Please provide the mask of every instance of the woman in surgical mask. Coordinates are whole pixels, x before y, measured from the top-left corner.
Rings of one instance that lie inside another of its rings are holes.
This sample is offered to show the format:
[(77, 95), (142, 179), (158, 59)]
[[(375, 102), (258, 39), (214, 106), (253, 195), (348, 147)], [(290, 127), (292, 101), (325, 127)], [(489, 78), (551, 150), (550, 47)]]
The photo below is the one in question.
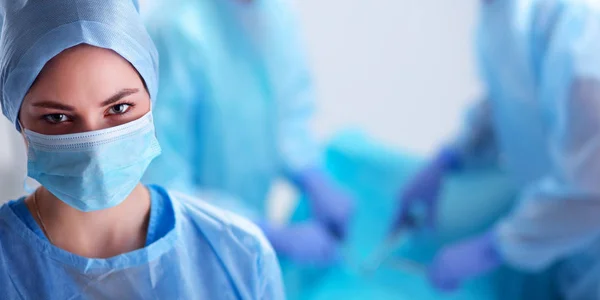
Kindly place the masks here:
[(159, 186), (143, 186), (139, 182), (149, 163), (162, 152), (155, 136), (152, 114), (157, 90), (157, 54), (133, 3), (128, 0), (36, 0), (24, 1), (0, 0), (0, 12), (4, 17), (0, 50), (0, 88), (3, 113), (23, 135), (28, 151), (28, 175), (42, 185), (28, 196), (5, 204), (0, 209), (0, 289), (3, 299), (284, 299), (279, 268), (273, 250), (257, 228), (248, 221), (194, 199), (167, 191)]
[(471, 110), (464, 135), (442, 150), (408, 185), (401, 198), (395, 228), (409, 226), (411, 211), (422, 204), (427, 208), (427, 225), (435, 227), (439, 193), (445, 175), (455, 170), (488, 165), (501, 165), (520, 190), (518, 203), (512, 212), (482, 234), (448, 246), (440, 252), (429, 270), (429, 278), (434, 286), (443, 290), (454, 290), (467, 280), (490, 271), (505, 263), (523, 271), (538, 272), (558, 263), (557, 285), (566, 299), (598, 299), (600, 274), (600, 176), (600, 7), (597, 0), (488, 0), (481, 2), (481, 13), (477, 43), (480, 68), (488, 96)]

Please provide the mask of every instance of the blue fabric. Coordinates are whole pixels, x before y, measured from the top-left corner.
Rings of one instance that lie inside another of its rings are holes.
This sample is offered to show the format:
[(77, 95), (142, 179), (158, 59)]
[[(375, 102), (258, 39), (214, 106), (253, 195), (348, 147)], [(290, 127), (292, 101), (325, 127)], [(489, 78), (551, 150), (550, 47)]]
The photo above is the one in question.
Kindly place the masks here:
[(129, 61), (141, 75), (147, 87), (152, 100), (156, 99), (158, 83), (158, 56), (155, 48), (132, 1), (114, 0), (57, 0), (53, 1), (35, 0), (0, 0), (0, 14), (4, 16), (0, 45), (0, 102), (4, 115), (20, 130), (17, 119), (23, 98), (46, 63), (51, 59), (64, 50), (82, 43), (113, 50)]
[(172, 204), (159, 186), (146, 186), (150, 193), (151, 201), (151, 208), (146, 243), (146, 247), (167, 235), (170, 230), (174, 227), (175, 223), (174, 215), (172, 212)]
[(140, 118), (119, 126), (88, 132), (60, 135), (44, 135), (25, 129), (24, 134), (27, 141), (28, 151), (28, 164), (27, 168), (28, 176), (35, 179), (55, 196), (68, 205), (84, 212), (96, 211), (113, 207), (123, 202), (131, 193), (138, 184), (151, 161), (160, 154), (161, 150), (156, 138), (152, 116), (150, 112)]
[(232, 214), (213, 207), (201, 201), (184, 196), (171, 194), (159, 187), (152, 187), (154, 196), (164, 199), (164, 213), (172, 216), (160, 220), (161, 223), (172, 218), (175, 224), (161, 238), (159, 233), (166, 224), (155, 224), (157, 240), (141, 249), (106, 259), (92, 259), (74, 255), (54, 246), (31, 230), (11, 208), (18, 204), (6, 204), (0, 208), (0, 290), (7, 299), (194, 299), (284, 299), (278, 262), (272, 249), (258, 228), (251, 223)]
[[(146, 242), (146, 246), (148, 246), (166, 235), (174, 226), (174, 216), (172, 210), (172, 206), (168, 198), (161, 194), (161, 189), (157, 186), (148, 186), (151, 198), (151, 208), (147, 235)], [(14, 214), (26, 225), (28, 229), (35, 233), (39, 238), (47, 240), (47, 238), (33, 217), (24, 201), (25, 197), (18, 200), (8, 202), (7, 204)]]
[(145, 18), (148, 29), (159, 50), (161, 68), (159, 98), (155, 111), (158, 138), (163, 148), (163, 155), (155, 160), (148, 170), (145, 182), (158, 182), (188, 192), (195, 192), (197, 187), (228, 191), (244, 202), (228, 208), (256, 218), (264, 217), (265, 200), (273, 179), (319, 164), (318, 149), (310, 134), (308, 121), (312, 115), (314, 103), (312, 83), (299, 40), (296, 23), (289, 2), (276, 0), (235, 1), (158, 0)]
[(39, 237), (43, 239), (47, 239), (45, 235), (41, 229), (38, 225), (28, 209), (24, 201), (25, 197), (20, 198), (22, 199), (8, 202), (7, 204), (16, 216), (26, 225), (28, 229), (32, 231)]
[[(488, 114), (479, 114), (489, 121), (474, 118), (477, 122), (470, 125), (478, 128), (468, 130), (473, 136), (464, 141), (483, 141), (489, 153), (501, 153), (497, 160), (509, 173), (520, 192), (520, 204), (495, 227), (499, 249), (504, 260), (514, 267), (531, 271), (544, 270), (559, 261), (563, 267), (600, 239), (600, 187), (600, 137), (597, 129), (600, 125), (600, 54), (600, 7), (596, 1), (544, 0), (483, 1), (478, 31), (477, 47), (482, 77), (489, 96), (478, 106), (487, 107)], [(583, 290), (581, 286), (600, 279), (600, 256), (591, 261), (587, 252), (587, 268), (576, 268), (582, 273), (560, 285), (564, 293), (573, 299), (598, 294), (596, 289)], [(478, 138), (478, 134), (489, 132), (490, 123), (495, 140)], [(466, 160), (478, 157), (467, 155)]]
[[(339, 184), (348, 189), (356, 200), (356, 214), (349, 228), (348, 240), (344, 247), (342, 264), (327, 268), (302, 267), (283, 259), (282, 266), (288, 299), (426, 299), (511, 299), (555, 299), (551, 272), (532, 275), (505, 267), (483, 277), (466, 282), (462, 288), (451, 294), (440, 294), (433, 289), (424, 274), (415, 273), (395, 267), (392, 260), (383, 264), (380, 269), (370, 274), (363, 271), (362, 267), (371, 257), (387, 236), (397, 202), (397, 191), (424, 165), (422, 159), (390, 149), (360, 132), (348, 131), (337, 135), (328, 146), (325, 155), (325, 164), (328, 171)], [(444, 246), (467, 237), (482, 233), (510, 208), (515, 198), (515, 190), (506, 173), (495, 168), (465, 169), (446, 175), (440, 201), (438, 231), (433, 234), (413, 237), (392, 256), (409, 259), (428, 265), (437, 251)], [(310, 216), (310, 206), (303, 198), (294, 216), (294, 222), (301, 222)]]

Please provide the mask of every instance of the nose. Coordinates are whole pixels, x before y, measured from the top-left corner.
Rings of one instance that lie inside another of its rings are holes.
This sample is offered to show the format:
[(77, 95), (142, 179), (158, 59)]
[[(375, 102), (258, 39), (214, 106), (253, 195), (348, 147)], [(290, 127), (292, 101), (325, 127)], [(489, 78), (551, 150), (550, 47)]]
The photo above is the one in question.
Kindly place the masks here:
[(75, 131), (72, 133), (78, 133), (94, 131), (104, 129), (105, 124), (103, 123), (101, 118), (95, 118), (90, 115), (86, 115), (84, 116), (80, 116), (79, 120), (76, 120), (76, 125), (74, 128)]

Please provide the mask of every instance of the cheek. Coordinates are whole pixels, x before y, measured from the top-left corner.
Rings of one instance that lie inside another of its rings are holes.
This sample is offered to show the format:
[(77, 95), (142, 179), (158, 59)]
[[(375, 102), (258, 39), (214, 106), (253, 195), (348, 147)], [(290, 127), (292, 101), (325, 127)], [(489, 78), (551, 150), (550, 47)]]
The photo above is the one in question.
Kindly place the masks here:
[(148, 97), (147, 101), (142, 102), (142, 103), (141, 107), (145, 114), (146, 113), (152, 110), (152, 105), (150, 100)]
[(136, 110), (138, 113), (145, 114), (149, 112), (153, 109), (152, 104), (150, 98), (146, 93), (143, 97), (141, 97), (135, 101), (136, 105)]

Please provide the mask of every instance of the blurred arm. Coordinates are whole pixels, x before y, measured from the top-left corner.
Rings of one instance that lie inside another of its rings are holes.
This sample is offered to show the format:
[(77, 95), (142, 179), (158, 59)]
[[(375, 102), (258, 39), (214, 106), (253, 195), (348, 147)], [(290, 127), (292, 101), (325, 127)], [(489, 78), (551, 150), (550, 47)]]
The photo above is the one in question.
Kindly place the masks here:
[(498, 162), (499, 152), (495, 134), (490, 99), (484, 98), (473, 105), (467, 112), (461, 132), (449, 148), (456, 151), (458, 159), (457, 167), (463, 166), (468, 167), (477, 167), (493, 165)]
[(277, 133), (277, 144), (284, 173), (293, 178), (305, 170), (320, 166), (320, 150), (310, 128), (310, 122), (314, 114), (316, 98), (313, 85), (312, 76), (307, 63), (296, 18), (289, 1), (272, 0), (261, 3), (265, 6), (266, 17), (269, 21), (265, 28), (271, 33), (263, 40), (269, 81), (273, 91), (277, 109)]
[(505, 260), (514, 266), (529, 270), (539, 270), (582, 249), (600, 236), (600, 120), (600, 53), (600, 19), (598, 10), (583, 2), (564, 9), (548, 46), (540, 90), (540, 94), (550, 126), (549, 145), (553, 162), (553, 172), (523, 192), (523, 201), (514, 213), (500, 223), (496, 229), (500, 250)]

